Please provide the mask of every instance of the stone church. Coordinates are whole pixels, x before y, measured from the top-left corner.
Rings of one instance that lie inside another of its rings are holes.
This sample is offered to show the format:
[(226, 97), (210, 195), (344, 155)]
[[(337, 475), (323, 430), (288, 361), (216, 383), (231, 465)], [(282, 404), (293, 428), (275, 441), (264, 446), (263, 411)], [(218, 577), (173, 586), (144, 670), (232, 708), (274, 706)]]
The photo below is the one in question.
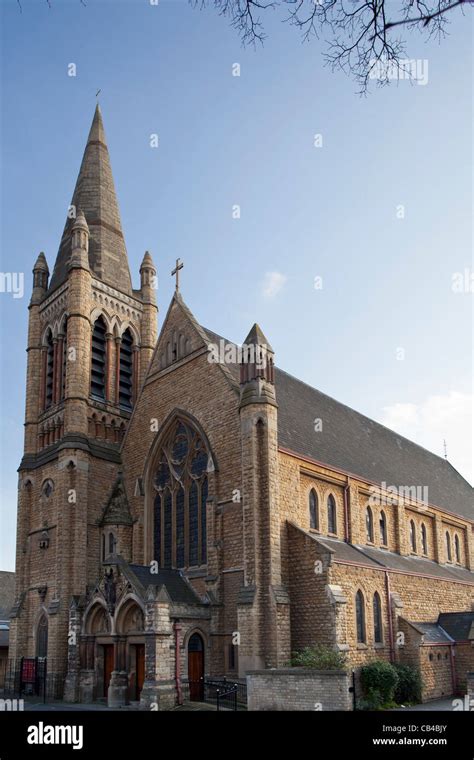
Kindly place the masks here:
[(147, 251), (140, 267), (140, 288), (133, 289), (101, 113), (97, 106), (51, 277), (43, 252), (36, 259), (29, 317), (24, 455), (19, 468), (16, 591), (10, 630), (10, 657), (47, 657), (48, 672), (56, 675), (56, 696), (82, 702), (105, 699), (113, 706), (138, 701), (143, 708), (168, 709), (186, 698), (201, 699), (203, 679), (225, 677), (242, 681), (251, 670), (285, 668), (294, 652), (320, 643), (345, 653), (350, 669), (376, 659), (417, 663), (424, 677), (424, 699), (464, 691), (467, 670), (474, 670), (474, 515), (471, 486), (446, 461), (276, 368), (271, 344), (255, 324), (240, 348), (200, 324), (179, 291), (180, 261), (175, 264), (176, 289), (158, 332), (157, 267)]

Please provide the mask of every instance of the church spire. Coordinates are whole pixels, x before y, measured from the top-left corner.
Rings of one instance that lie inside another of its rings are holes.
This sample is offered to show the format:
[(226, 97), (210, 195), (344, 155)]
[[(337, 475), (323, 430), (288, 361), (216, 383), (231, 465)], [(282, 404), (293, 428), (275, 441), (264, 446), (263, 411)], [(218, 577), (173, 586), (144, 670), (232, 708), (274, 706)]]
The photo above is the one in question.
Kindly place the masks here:
[(89, 248), (89, 263), (93, 275), (107, 284), (127, 294), (132, 294), (132, 288), (127, 255), (106, 140), (101, 111), (97, 104), (68, 214), (50, 284), (49, 290), (52, 291), (66, 280), (71, 249), (72, 230), (80, 209), (83, 213), (90, 231)]

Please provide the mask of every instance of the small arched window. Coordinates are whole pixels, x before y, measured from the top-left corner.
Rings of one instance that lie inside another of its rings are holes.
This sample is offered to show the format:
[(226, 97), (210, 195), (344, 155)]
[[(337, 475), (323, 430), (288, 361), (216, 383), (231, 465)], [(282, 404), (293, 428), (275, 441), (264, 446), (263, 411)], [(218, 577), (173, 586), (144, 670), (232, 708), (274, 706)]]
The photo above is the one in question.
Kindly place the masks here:
[(455, 557), (457, 562), (459, 563), (461, 562), (460, 551), (460, 543), (458, 535), (456, 533), (454, 541), (455, 551)]
[(427, 541), (427, 534), (426, 527), (424, 523), (422, 523), (421, 528), (421, 539), (422, 553), (426, 556), (428, 552)]
[(319, 530), (319, 511), (318, 500), (317, 495), (315, 489), (311, 489), (309, 493), (309, 505), (310, 527), (312, 529)]
[(450, 563), (452, 560), (451, 543), (451, 539), (449, 534), (450, 533), (446, 532), (446, 545), (447, 559)]
[(123, 333), (120, 345), (120, 366), (119, 389), (119, 402), (120, 406), (130, 409), (132, 407), (133, 393), (133, 338), (129, 328)]
[(334, 496), (330, 494), (327, 500), (328, 528), (328, 533), (336, 534), (337, 530), (336, 513), (336, 504)]
[(373, 543), (374, 539), (373, 516), (371, 508), (367, 506), (366, 513), (366, 531), (367, 541)]
[(37, 629), (36, 650), (36, 655), (43, 658), (47, 657), (48, 645), (48, 621), (46, 615), (43, 614), (40, 619), (38, 623)]
[(410, 542), (411, 550), (412, 552), (416, 552), (416, 533), (415, 524), (413, 520), (411, 520), (410, 523)]
[(111, 531), (108, 536), (108, 551), (109, 555), (111, 555), (115, 553), (115, 539), (114, 535)]
[(365, 643), (366, 639), (365, 611), (364, 597), (361, 590), (359, 590), (356, 595), (355, 603), (356, 605), (356, 620), (357, 642), (360, 643)]
[(380, 542), (382, 546), (387, 546), (387, 529), (386, 516), (384, 511), (382, 510), (380, 514), (379, 529), (380, 527)]
[(106, 326), (102, 317), (99, 317), (94, 324), (92, 335), (91, 362), (91, 381), (90, 392), (93, 397), (104, 400), (106, 396)]
[(46, 339), (46, 356), (45, 379), (45, 409), (49, 408), (53, 404), (54, 381), (54, 347), (52, 333), (49, 329)]
[(375, 643), (382, 643), (383, 639), (382, 630), (382, 614), (381, 601), (379, 593), (375, 592), (373, 599), (373, 607), (374, 629), (374, 639)]

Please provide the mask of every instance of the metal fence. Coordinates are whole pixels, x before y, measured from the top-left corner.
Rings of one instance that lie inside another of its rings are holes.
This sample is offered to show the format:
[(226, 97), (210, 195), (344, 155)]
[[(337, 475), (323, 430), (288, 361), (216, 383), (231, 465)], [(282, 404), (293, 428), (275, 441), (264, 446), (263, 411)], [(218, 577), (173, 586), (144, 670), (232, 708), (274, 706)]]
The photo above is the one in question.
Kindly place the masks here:
[(37, 697), (43, 701), (61, 699), (63, 695), (65, 675), (63, 668), (63, 663), (60, 664), (51, 659), (35, 657), (31, 658), (21, 657), (21, 658), (5, 660), (0, 663), (0, 697), (5, 698), (12, 698)]
[(231, 710), (246, 709), (247, 705), (247, 687), (245, 682), (232, 681), (224, 677), (213, 679), (201, 679), (197, 682), (183, 681), (182, 686), (183, 699), (186, 701), (194, 700), (216, 705), (217, 710), (229, 709)]

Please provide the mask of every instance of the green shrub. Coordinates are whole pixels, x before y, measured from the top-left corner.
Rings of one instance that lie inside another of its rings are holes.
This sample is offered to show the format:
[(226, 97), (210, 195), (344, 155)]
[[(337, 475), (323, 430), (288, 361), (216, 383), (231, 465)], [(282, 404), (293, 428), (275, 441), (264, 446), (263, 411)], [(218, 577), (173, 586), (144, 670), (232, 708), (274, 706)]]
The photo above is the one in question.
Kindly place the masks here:
[(405, 703), (417, 703), (421, 702), (422, 684), (422, 680), (420, 670), (410, 665), (404, 664), (394, 664), (399, 679), (395, 691), (394, 695), (396, 702), (400, 704)]
[(357, 699), (356, 708), (358, 710), (378, 710), (382, 708), (383, 702), (382, 696), (378, 690), (370, 688), (364, 698)]
[(346, 657), (345, 653), (338, 652), (322, 644), (318, 644), (312, 647), (307, 647), (301, 650), (292, 653), (291, 666), (310, 668), (325, 670), (343, 670), (346, 666)]
[(361, 668), (361, 683), (364, 695), (367, 698), (375, 691), (379, 693), (382, 703), (392, 702), (395, 690), (398, 684), (398, 675), (396, 670), (390, 663), (383, 661), (375, 661)]

